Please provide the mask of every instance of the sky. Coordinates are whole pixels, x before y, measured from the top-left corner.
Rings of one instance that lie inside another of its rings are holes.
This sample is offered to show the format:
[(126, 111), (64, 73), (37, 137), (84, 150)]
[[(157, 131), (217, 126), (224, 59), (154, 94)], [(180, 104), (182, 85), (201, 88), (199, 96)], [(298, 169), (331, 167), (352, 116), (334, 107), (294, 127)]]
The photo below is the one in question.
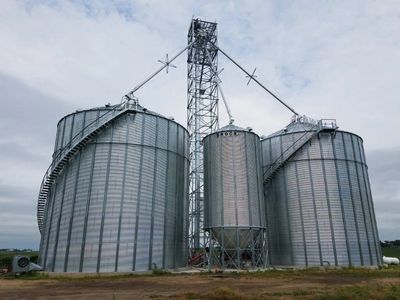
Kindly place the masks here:
[[(257, 69), (257, 78), (300, 113), (316, 119), (335, 118), (341, 129), (359, 134), (364, 141), (379, 232), (381, 240), (400, 239), (398, 231), (400, 222), (400, 86), (399, 81), (400, 59), (400, 6), (397, 0), (361, 1), (257, 1), (183, 1), (179, 0), (161, 1), (28, 1), (1, 0), (0, 10), (0, 248), (38, 248), (40, 237), (36, 221), (37, 196), (42, 178), (51, 161), (57, 122), (63, 116), (76, 110), (120, 102), (123, 96), (161, 65), (156, 61), (165, 58), (166, 52), (171, 57), (186, 46), (188, 29), (192, 17), (218, 22), (218, 45), (248, 70)], [(223, 90), (238, 126), (253, 128), (258, 135), (267, 135), (282, 128), (289, 123), (292, 113), (253, 83), (246, 85), (248, 79), (221, 54), (219, 60)], [(141, 105), (166, 116), (172, 116), (181, 124), (186, 125), (186, 60), (184, 55), (173, 63), (178, 67), (167, 74), (163, 72), (136, 93)], [(221, 102), (220, 111), (220, 126), (226, 125), (228, 119)]]

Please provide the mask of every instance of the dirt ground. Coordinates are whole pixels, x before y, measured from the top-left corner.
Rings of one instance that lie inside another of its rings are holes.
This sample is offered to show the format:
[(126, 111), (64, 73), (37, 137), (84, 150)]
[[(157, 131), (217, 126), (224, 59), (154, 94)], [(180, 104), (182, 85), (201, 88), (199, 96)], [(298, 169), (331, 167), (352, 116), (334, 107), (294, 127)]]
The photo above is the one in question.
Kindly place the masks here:
[[(388, 287), (400, 289), (400, 277), (380, 278), (357, 276), (343, 276), (339, 274), (303, 274), (295, 276), (282, 274), (276, 276), (225, 274), (209, 274), (205, 275), (193, 274), (191, 275), (134, 276), (118, 278), (78, 278), (34, 279), (0, 279), (0, 299), (105, 299), (110, 300), (121, 299), (272, 299), (289, 299), (293, 298), (302, 299), (312, 299), (316, 298), (335, 299), (336, 292), (343, 288), (357, 286), (361, 291), (376, 285), (381, 289)], [(380, 299), (379, 294), (368, 294), (367, 300), (372, 295), (378, 295), (371, 298)], [(362, 291), (359, 299), (364, 299)], [(352, 293), (348, 299), (353, 299)], [(327, 298), (323, 295), (332, 295)]]

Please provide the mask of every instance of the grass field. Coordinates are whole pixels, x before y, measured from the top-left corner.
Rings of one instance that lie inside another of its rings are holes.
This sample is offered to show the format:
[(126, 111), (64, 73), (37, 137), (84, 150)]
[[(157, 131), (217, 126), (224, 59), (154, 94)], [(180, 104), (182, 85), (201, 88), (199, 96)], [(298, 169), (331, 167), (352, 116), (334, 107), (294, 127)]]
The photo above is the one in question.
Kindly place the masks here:
[[(26, 252), (10, 252), (2, 251), (4, 252), (0, 252), (0, 266), (4, 266), (11, 265), (12, 261), (12, 257), (15, 255), (25, 255), (30, 257), (32, 262), (36, 263), (39, 253), (38, 251)], [(400, 248), (396, 248), (392, 247), (393, 248), (382, 248), (382, 252), (384, 256), (392, 257), (396, 257), (400, 259)]]
[(18, 255), (22, 255), (29, 256), (32, 262), (36, 263), (39, 253), (38, 251), (26, 252), (5, 251), (1, 251), (0, 254), (0, 267), (11, 266), (13, 256)]
[[(390, 266), (386, 268), (373, 269), (359, 268), (327, 269), (313, 268), (302, 270), (270, 270), (266, 271), (233, 273), (223, 272), (181, 273), (177, 274), (166, 271), (156, 271), (145, 275), (133, 274), (66, 274), (50, 274), (43, 272), (25, 274), (17, 278), (11, 274), (0, 276), (0, 299), (21, 299), (29, 295), (29, 299), (42, 299), (55, 296), (59, 299), (107, 299), (114, 300), (137, 299), (209, 299), (220, 300), (224, 299), (243, 300), (266, 299), (394, 299), (400, 299), (400, 266)], [(386, 256), (400, 256), (399, 249), (395, 248), (384, 248), (382, 253)], [(21, 253), (0, 253), (0, 259), (9, 260), (13, 255)], [(23, 253), (35, 257), (37, 252)]]
[(261, 272), (227, 273), (217, 273), (207, 272), (199, 274), (159, 274), (107, 276), (105, 273), (100, 276), (89, 276), (82, 278), (81, 275), (57, 276), (38, 273), (34, 275), (23, 276), (18, 278), (12, 277), (8, 280), (0, 277), (0, 299), (20, 299), (29, 294), (29, 299), (42, 299), (52, 296), (57, 296), (57, 299), (108, 299), (112, 300), (137, 299), (211, 299), (218, 300), (227, 299), (242, 300), (265, 299), (400, 299), (400, 267), (394, 266), (388, 268), (378, 269), (359, 269), (355, 268), (341, 269), (273, 270)]
[(382, 248), (382, 252), (384, 256), (392, 257), (396, 257), (400, 259), (400, 248), (396, 248), (392, 247), (393, 248)]

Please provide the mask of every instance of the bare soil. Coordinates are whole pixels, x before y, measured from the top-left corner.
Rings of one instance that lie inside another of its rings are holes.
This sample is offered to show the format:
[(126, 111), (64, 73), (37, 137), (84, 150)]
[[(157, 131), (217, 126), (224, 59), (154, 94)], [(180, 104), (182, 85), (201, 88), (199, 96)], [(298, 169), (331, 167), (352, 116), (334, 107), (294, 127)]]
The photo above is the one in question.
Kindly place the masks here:
[(323, 297), (323, 295), (335, 295), (335, 291), (339, 288), (356, 286), (361, 287), (369, 287), (373, 286), (384, 287), (400, 287), (400, 277), (384, 278), (375, 278), (359, 276), (342, 276), (338, 274), (328, 274), (302, 274), (298, 276), (285, 275), (269, 276), (260, 276), (231, 274), (212, 274), (202, 275), (198, 274), (184, 275), (136, 276), (117, 278), (62, 278), (33, 280), (29, 279), (0, 279), (0, 299), (105, 299), (110, 300), (121, 299), (272, 299), (289, 299), (293, 298), (302, 299), (313, 299)]

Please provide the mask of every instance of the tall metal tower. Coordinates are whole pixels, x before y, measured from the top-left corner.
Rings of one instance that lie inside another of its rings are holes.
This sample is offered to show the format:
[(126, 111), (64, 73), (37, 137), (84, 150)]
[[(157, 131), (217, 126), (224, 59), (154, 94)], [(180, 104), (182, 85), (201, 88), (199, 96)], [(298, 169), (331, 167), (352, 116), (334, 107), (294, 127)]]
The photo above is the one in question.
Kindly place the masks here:
[(190, 177), (189, 198), (190, 202), (189, 207), (189, 245), (192, 256), (197, 250), (206, 248), (206, 240), (205, 233), (203, 229), (204, 213), (204, 201), (203, 151), (202, 140), (205, 136), (218, 128), (218, 75), (216, 71), (218, 62), (217, 57), (217, 24), (197, 19), (192, 19), (188, 34), (188, 44), (193, 44), (188, 50), (188, 85), (187, 92), (188, 96), (187, 113), (187, 125), (190, 136)]

